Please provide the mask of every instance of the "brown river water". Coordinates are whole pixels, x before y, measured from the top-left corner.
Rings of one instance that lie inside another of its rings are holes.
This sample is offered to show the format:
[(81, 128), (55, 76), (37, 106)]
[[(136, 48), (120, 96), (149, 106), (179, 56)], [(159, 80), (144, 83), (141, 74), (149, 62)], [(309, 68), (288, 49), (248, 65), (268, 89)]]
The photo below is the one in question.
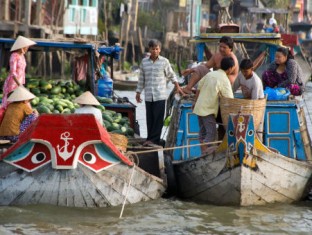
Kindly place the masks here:
[(0, 234), (62, 234), (66, 235), (79, 234), (197, 234), (312, 234), (312, 202), (301, 202), (297, 204), (287, 205), (276, 204), (267, 206), (243, 207), (226, 207), (207, 205), (202, 205), (190, 202), (185, 202), (174, 199), (160, 199), (152, 201), (139, 203), (125, 206), (122, 218), (119, 218), (122, 207), (85, 209), (79, 208), (71, 208), (42, 205), (38, 206), (14, 207), (0, 207)]
[[(285, 204), (276, 204), (265, 206), (241, 207), (232, 207), (205, 205), (182, 201), (174, 198), (166, 199), (162, 198), (157, 200), (130, 205), (126, 205), (121, 218), (120, 217), (122, 206), (110, 208), (70, 208), (45, 205), (18, 207), (0, 207), (0, 235), (9, 235), (13, 234), (26, 235), (49, 234), (47, 235), (98, 234), (199, 234), (312, 234), (312, 201), (304, 201), (294, 204), (289, 205)], [(140, 124), (141, 136), (146, 138), (145, 111), (144, 104), (137, 104), (134, 100), (135, 95), (134, 91), (116, 92), (121, 97), (127, 96), (132, 102), (138, 105), (137, 112), (137, 118)]]

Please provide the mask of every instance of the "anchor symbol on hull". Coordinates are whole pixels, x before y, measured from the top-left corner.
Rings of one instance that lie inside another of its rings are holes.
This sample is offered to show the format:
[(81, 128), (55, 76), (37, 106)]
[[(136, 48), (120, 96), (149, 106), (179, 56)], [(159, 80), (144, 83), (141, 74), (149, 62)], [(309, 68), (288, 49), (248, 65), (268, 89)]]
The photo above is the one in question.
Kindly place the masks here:
[(238, 129), (239, 132), (243, 132), (245, 129), (245, 124), (243, 123), (244, 119), (244, 117), (240, 116), (238, 119), (238, 125), (237, 123)]
[(58, 144), (57, 147), (58, 155), (63, 159), (66, 161), (68, 159), (72, 156), (75, 149), (75, 146), (73, 146), (71, 152), (68, 151), (68, 149), (69, 141), (67, 140), (71, 140), (74, 138), (69, 138), (70, 134), (69, 132), (65, 132), (61, 134), (60, 139), (64, 140), (64, 144), (61, 148)]

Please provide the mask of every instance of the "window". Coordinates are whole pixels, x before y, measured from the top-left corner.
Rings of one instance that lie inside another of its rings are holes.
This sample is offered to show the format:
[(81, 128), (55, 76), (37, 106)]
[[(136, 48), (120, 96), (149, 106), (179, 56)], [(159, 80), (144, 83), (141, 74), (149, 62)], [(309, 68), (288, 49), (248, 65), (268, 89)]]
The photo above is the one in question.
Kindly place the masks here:
[(70, 9), (69, 20), (70, 22), (74, 22), (75, 20), (75, 9), (73, 8)]
[(97, 7), (97, 0), (90, 0), (91, 2), (90, 3), (92, 7)]
[(85, 23), (86, 22), (87, 10), (86, 9), (82, 9), (82, 22)]

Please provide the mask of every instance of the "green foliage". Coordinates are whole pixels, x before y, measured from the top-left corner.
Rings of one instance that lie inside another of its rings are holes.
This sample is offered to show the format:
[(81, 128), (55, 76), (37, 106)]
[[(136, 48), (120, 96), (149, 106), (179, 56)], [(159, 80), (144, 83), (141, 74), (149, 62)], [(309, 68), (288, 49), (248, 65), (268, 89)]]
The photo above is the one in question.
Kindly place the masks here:
[(291, 0), (265, 0), (264, 2), (266, 3), (267, 7), (274, 8), (281, 8), (281, 6), (285, 6), (285, 7), (289, 6), (289, 5), (291, 2)]
[(0, 90), (3, 86), (4, 82), (6, 79), (8, 75), (8, 70), (7, 72), (6, 68), (2, 67), (4, 68), (1, 68), (0, 75)]
[(131, 65), (132, 67), (131, 63), (130, 63), (126, 61), (125, 61), (123, 65), (125, 67), (123, 67), (125, 71), (129, 72), (131, 69)]
[(102, 21), (99, 17), (98, 22), (98, 31), (100, 35), (105, 31), (105, 25), (103, 21), (103, 19)]
[(66, 77), (70, 77), (72, 73), (72, 70), (71, 65), (69, 61), (65, 61), (64, 63), (65, 63), (64, 73)]
[(175, 63), (171, 63), (171, 66), (173, 70), (177, 73), (178, 71), (178, 65)]

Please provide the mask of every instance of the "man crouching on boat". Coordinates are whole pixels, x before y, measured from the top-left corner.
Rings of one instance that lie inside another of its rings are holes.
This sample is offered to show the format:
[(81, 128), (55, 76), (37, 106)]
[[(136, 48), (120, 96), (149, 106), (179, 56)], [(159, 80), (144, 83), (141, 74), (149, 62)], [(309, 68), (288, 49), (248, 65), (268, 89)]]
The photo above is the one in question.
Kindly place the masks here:
[[(200, 143), (207, 143), (215, 141), (217, 132), (216, 125), (216, 118), (218, 113), (219, 101), (218, 96), (223, 96), (229, 98), (233, 98), (233, 93), (231, 84), (228, 75), (232, 73), (232, 72), (235, 67), (235, 63), (232, 57), (226, 57), (221, 60), (221, 68), (215, 71), (213, 71), (204, 76), (199, 82), (197, 91), (196, 92), (195, 101), (193, 111), (198, 116), (199, 126), (199, 139)], [(207, 153), (209, 144), (201, 145), (201, 151), (202, 155)]]

